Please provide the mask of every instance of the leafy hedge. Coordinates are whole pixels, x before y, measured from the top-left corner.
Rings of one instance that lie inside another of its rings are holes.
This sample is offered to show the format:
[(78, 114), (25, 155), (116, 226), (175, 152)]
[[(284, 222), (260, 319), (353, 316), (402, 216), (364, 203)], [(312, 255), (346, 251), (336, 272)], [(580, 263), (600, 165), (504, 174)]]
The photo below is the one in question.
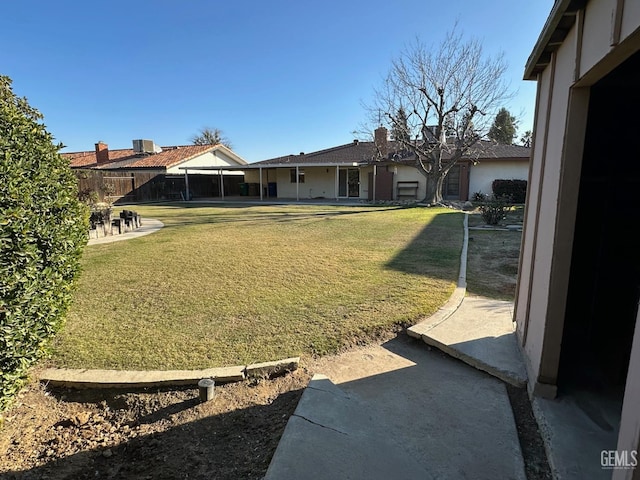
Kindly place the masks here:
[(28, 368), (46, 353), (49, 340), (60, 328), (71, 300), (73, 285), (79, 271), (79, 259), (87, 240), (88, 222), (88, 209), (78, 201), (77, 182), (65, 159), (58, 152), (62, 145), (54, 145), (52, 136), (41, 122), (42, 115), (28, 104), (26, 98), (18, 98), (12, 91), (10, 78), (0, 75), (0, 412), (5, 409), (26, 378)]
[(497, 197), (493, 196), (485, 197), (479, 205), (480, 212), (483, 219), (487, 225), (498, 225), (505, 217), (507, 212), (511, 205), (510, 197)]
[(493, 193), (496, 198), (509, 197), (514, 204), (521, 204), (525, 203), (527, 187), (527, 181), (514, 179), (513, 180), (495, 179), (492, 184), (492, 189)]

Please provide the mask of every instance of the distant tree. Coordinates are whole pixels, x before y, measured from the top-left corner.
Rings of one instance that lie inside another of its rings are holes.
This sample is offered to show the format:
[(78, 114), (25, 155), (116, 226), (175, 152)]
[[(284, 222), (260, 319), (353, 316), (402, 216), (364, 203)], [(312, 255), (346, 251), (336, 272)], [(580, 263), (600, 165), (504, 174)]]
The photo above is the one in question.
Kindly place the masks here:
[(497, 114), (487, 136), (492, 140), (498, 143), (511, 145), (516, 134), (517, 126), (516, 128), (517, 122), (515, 117), (511, 115), (509, 111), (505, 108), (501, 108)]
[(523, 134), (520, 139), (520, 141), (521, 145), (527, 147), (531, 147), (532, 139), (532, 130), (528, 130), (523, 133)]
[(391, 139), (400, 143), (403, 144), (409, 143), (410, 139), (409, 134), (408, 121), (408, 117), (403, 107), (400, 107), (397, 112), (396, 116), (397, 120), (396, 124), (392, 125), (391, 135)]
[(80, 257), (88, 235), (88, 208), (78, 200), (77, 180), (69, 166), (69, 162), (59, 154), (62, 144), (54, 144), (52, 136), (41, 122), (42, 114), (28, 104), (27, 100), (14, 95), (9, 77), (0, 76), (0, 412), (6, 408), (26, 377), (29, 368), (47, 352), (50, 340), (61, 327), (72, 298), (72, 293), (80, 268)]
[[(415, 166), (426, 178), (426, 194), (423, 202), (431, 204), (442, 201), (443, 184), (447, 174), (464, 155), (474, 155), (475, 147), (488, 130), (491, 116), (511, 95), (503, 78), (507, 67), (502, 56), (488, 57), (484, 54), (480, 43), (475, 40), (464, 40), (460, 34), (452, 30), (437, 47), (428, 47), (418, 40), (393, 61), (389, 72), (381, 87), (375, 89), (373, 102), (367, 108), (372, 119), (382, 112), (392, 131), (403, 147), (415, 155)], [(406, 120), (399, 115), (400, 107), (406, 114)]]
[(214, 145), (221, 144), (230, 149), (232, 148), (231, 142), (224, 136), (222, 131), (217, 128), (213, 128), (205, 127), (200, 130), (198, 134), (193, 136), (191, 140), (194, 145)]

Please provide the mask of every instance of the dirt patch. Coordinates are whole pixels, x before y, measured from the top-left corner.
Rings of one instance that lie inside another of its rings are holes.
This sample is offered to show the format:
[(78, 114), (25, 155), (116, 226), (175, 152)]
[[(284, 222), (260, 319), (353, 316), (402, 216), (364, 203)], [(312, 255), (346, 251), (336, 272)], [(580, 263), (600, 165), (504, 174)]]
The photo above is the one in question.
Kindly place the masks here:
[(526, 389), (514, 387), (510, 385), (506, 385), (509, 398), (513, 411), (522, 452), (525, 463), (525, 469), (528, 480), (551, 480), (553, 477), (547, 459), (543, 441), (539, 431), (537, 422), (532, 409)]
[(27, 386), (20, 394), (15, 405), (7, 414), (0, 440), (0, 477), (10, 479), (86, 479), (93, 478), (162, 479), (188, 478), (193, 479), (259, 479), (263, 477), (286, 424), (310, 378), (305, 368), (276, 379), (250, 380), (216, 387), (214, 401), (199, 404), (197, 388), (165, 390), (151, 389), (130, 393), (113, 390), (75, 390), (45, 387), (36, 383)]
[[(199, 404), (197, 388), (163, 389), (147, 389), (135, 392), (115, 390), (77, 390), (46, 387), (37, 383), (30, 384), (21, 392), (13, 408), (7, 412), (4, 427), (0, 434), (0, 478), (24, 480), (31, 479), (176, 479), (260, 479), (264, 476), (283, 431), (313, 373), (333, 371), (339, 376), (349, 376), (360, 367), (377, 368), (364, 347), (355, 347), (343, 356), (307, 361), (296, 371), (274, 379), (247, 380), (242, 382), (216, 386), (214, 401)], [(516, 422), (528, 480), (547, 480), (551, 478), (541, 437), (525, 390), (507, 386)]]

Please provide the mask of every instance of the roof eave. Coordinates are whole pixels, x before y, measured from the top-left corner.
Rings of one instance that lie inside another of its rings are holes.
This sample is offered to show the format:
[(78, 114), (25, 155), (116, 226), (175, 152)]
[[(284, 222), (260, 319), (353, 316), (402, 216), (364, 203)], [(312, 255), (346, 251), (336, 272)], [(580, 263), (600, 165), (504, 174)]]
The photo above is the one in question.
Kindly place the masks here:
[(224, 145), (220, 144), (219, 144), (217, 145), (216, 146), (216, 150), (218, 149), (222, 150), (229, 156), (241, 165), (246, 165), (249, 163), (241, 157), (232, 150)]
[(356, 162), (320, 162), (318, 163), (288, 163), (266, 164), (254, 163), (241, 166), (212, 166), (190, 167), (177, 167), (181, 170), (253, 170), (262, 169), (285, 168), (303, 168), (318, 167), (322, 168), (335, 167), (357, 167), (363, 164)]
[[(528, 59), (525, 67), (524, 80), (536, 80), (538, 73), (544, 70), (550, 62), (552, 53), (561, 45), (568, 32), (575, 21), (576, 13), (585, 6), (588, 0), (556, 0), (554, 5), (531, 54)], [(563, 23), (563, 19), (568, 20)]]

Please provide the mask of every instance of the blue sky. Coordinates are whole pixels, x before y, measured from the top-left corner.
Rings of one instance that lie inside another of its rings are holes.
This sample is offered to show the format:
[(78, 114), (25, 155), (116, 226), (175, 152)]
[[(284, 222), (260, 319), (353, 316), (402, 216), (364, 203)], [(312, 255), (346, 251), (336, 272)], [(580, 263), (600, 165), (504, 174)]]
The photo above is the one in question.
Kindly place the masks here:
[(480, 38), (488, 55), (504, 52), (509, 68), (506, 78), (518, 94), (506, 107), (520, 119), (519, 133), (532, 128), (536, 83), (522, 81), (524, 67), (553, 4), (553, 0), (489, 0), (449, 0), (443, 3), (427, 0), (353, 0), (310, 2), (276, 0), (266, 1), (165, 0), (55, 1), (22, 0), (3, 3), (0, 19), (0, 74), (12, 77), (14, 91), (44, 113), (46, 124), (57, 140), (68, 146), (63, 151), (91, 150), (98, 139), (108, 143), (110, 148), (131, 148), (131, 139), (148, 138), (160, 145), (185, 145), (201, 127), (220, 128), (233, 144), (234, 151), (250, 162), (288, 154), (319, 150), (353, 141), (353, 133), (367, 118), (361, 103), (367, 102), (400, 52), (417, 37), (427, 44), (438, 44), (455, 23), (466, 38)]

